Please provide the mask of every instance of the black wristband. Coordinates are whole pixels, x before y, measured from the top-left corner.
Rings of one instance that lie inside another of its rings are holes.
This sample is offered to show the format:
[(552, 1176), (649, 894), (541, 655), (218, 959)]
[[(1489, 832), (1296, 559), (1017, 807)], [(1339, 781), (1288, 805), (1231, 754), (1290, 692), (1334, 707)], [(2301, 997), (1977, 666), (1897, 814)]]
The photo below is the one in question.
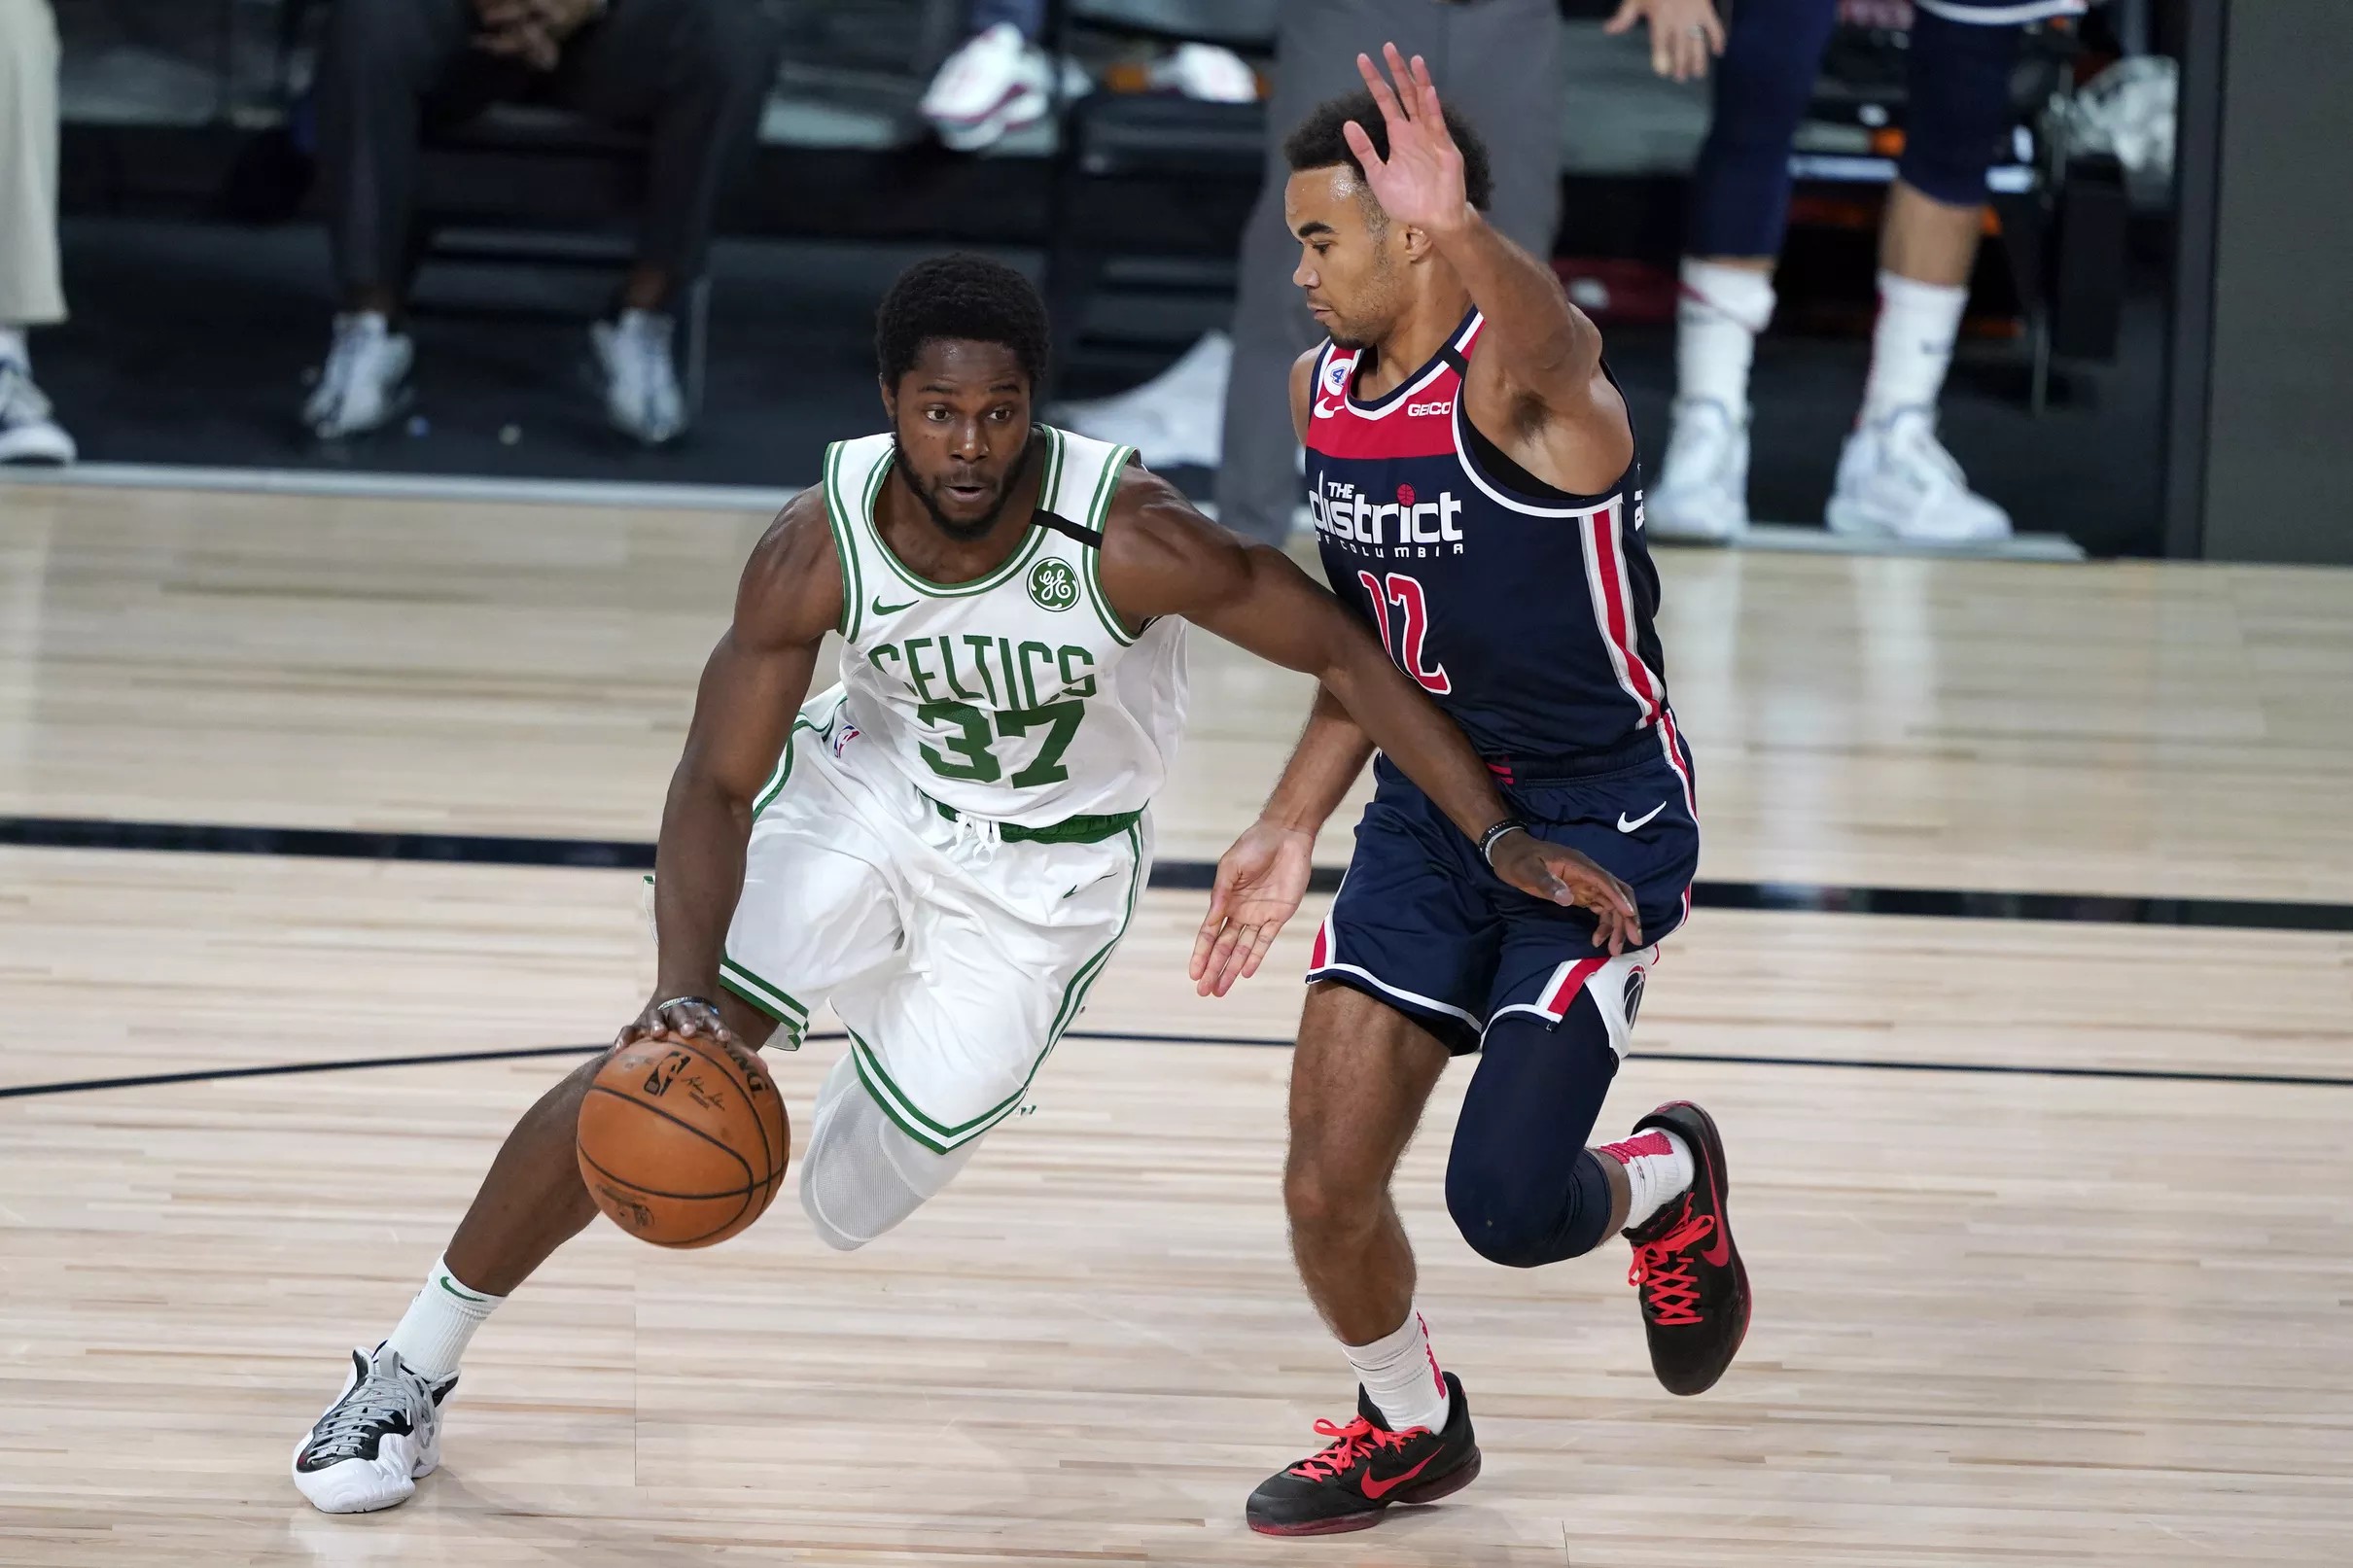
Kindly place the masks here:
[(1479, 847), (1483, 859), (1493, 869), (1493, 849), (1495, 843), (1504, 836), (1515, 831), (1527, 832), (1529, 828), (1520, 819), (1507, 818), (1490, 827), (1482, 836)]

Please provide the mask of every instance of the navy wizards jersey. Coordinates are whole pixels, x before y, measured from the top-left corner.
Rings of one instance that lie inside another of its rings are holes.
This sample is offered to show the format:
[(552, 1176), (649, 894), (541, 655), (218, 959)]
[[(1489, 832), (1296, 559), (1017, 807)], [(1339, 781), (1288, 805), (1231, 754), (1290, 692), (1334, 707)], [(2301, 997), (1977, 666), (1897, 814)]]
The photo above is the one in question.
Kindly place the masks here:
[(1442, 352), (1380, 400), (1361, 403), (1352, 393), (1362, 352), (1327, 344), (1317, 362), (1306, 438), (1306, 473), (1323, 566), (1333, 592), (1384, 641), (1395, 662), (1429, 693), (1506, 778), (1512, 759), (1570, 758), (1614, 749), (1652, 730), (1670, 766), (1681, 761), (1655, 625), (1660, 583), (1642, 535), (1639, 456), (1606, 494), (1567, 496), (1529, 476), (1469, 424), (1461, 405), (1461, 381), (1484, 323), (1474, 308)]

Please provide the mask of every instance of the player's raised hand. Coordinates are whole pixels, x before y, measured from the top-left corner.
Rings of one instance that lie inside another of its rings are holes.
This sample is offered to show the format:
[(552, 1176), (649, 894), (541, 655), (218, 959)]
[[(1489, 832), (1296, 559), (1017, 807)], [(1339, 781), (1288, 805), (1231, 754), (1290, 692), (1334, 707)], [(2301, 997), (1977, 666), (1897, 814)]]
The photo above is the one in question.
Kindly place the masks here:
[(1583, 908), (1596, 915), (1595, 947), (1605, 947), (1612, 956), (1643, 946), (1637, 906), (1630, 887), (1587, 856), (1563, 846), (1544, 841), (1526, 831), (1513, 831), (1495, 840), (1492, 862), (1497, 876), (1522, 890), (1553, 903)]
[(1461, 224), (1471, 216), (1465, 186), (1462, 157), (1444, 122), (1440, 100), (1422, 55), (1406, 60), (1393, 43), (1384, 45), (1385, 61), (1394, 86), (1366, 54), (1357, 55), (1358, 69), (1385, 121), (1387, 157), (1379, 156), (1365, 128), (1352, 120), (1342, 133), (1365, 171), (1366, 180), (1381, 207), (1393, 221), (1408, 226), (1439, 230)]
[(1272, 943), (1302, 901), (1310, 881), (1314, 834), (1258, 821), (1245, 831), (1220, 858), (1214, 880), (1212, 902), (1194, 945), (1188, 972), (1200, 995), (1225, 995), (1237, 980), (1253, 977)]

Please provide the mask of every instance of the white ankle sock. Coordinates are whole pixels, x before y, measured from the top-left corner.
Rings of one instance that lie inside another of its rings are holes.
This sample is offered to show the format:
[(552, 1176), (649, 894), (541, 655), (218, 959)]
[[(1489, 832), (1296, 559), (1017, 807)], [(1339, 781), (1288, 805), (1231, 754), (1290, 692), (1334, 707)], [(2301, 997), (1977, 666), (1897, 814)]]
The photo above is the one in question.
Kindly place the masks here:
[(1678, 398), (1717, 401), (1742, 420), (1749, 408), (1749, 381), (1756, 336), (1770, 324), (1776, 297), (1770, 274), (1686, 257), (1682, 263), (1677, 343)]
[(1600, 1147), (1595, 1152), (1622, 1164), (1629, 1180), (1631, 1197), (1626, 1228), (1633, 1231), (1652, 1219), (1673, 1199), (1692, 1187), (1697, 1171), (1690, 1149), (1680, 1133), (1656, 1126), (1642, 1130), (1620, 1142)]
[(1368, 1344), (1343, 1347), (1367, 1394), (1394, 1432), (1422, 1426), (1438, 1433), (1449, 1419), (1451, 1401), (1432, 1351), (1422, 1313), (1415, 1307), (1396, 1331)]
[(1879, 311), (1874, 336), (1873, 357), (1862, 406), (1861, 424), (1877, 424), (1909, 406), (1934, 409), (1949, 367), (1968, 295), (1967, 289), (1923, 283), (1883, 270), (1879, 273)]
[(506, 1299), (472, 1290), (456, 1280), (443, 1260), (438, 1260), (422, 1287), (387, 1342), (410, 1369), (436, 1383), (456, 1373), (464, 1350), (476, 1330)]
[(0, 326), (0, 362), (12, 363), (30, 373), (29, 352), (23, 330), (14, 327)]

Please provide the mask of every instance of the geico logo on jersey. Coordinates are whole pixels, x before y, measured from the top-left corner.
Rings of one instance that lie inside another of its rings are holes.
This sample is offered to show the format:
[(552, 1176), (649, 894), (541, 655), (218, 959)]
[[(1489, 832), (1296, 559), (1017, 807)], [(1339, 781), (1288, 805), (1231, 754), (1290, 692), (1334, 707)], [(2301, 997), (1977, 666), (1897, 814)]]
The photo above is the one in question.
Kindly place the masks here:
[(1409, 416), (1451, 415), (1454, 407), (1454, 402), (1450, 400), (1407, 404), (1406, 412)]
[(1307, 504), (1319, 531), (1341, 540), (1373, 547), (1373, 552), (1400, 556), (1427, 556), (1435, 545), (1440, 553), (1462, 553), (1464, 537), (1458, 523), (1463, 505), (1447, 490), (1430, 500), (1420, 499), (1410, 485), (1398, 485), (1393, 501), (1375, 501), (1351, 482), (1323, 479)]

